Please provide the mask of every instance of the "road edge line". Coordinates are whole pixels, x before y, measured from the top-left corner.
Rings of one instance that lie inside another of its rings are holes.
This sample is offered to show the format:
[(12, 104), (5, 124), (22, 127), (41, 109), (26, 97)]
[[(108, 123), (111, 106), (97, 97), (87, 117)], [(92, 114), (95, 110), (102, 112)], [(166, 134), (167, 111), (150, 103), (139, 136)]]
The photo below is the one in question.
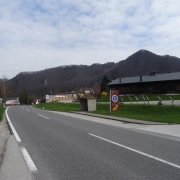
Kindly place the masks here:
[(20, 149), (22, 153), (28, 167), (31, 172), (37, 172), (38, 171), (37, 168), (34, 163), (32, 159), (27, 151), (25, 147), (21, 147)]
[(20, 143), (21, 142), (22, 142), (20, 138), (13, 125), (8, 115), (7, 111), (9, 108), (9, 106), (6, 110), (6, 114), (5, 112), (6, 116), (6, 118), (8, 122), (8, 123), (13, 135), (15, 136), (16, 141)]

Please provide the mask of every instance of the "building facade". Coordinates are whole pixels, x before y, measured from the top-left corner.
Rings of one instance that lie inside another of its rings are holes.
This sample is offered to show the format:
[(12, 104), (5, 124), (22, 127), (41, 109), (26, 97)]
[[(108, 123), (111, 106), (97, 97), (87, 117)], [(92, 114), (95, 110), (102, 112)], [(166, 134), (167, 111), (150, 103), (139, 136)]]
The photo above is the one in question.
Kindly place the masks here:
[(108, 85), (110, 90), (119, 90), (119, 93), (122, 94), (173, 94), (180, 93), (180, 72), (170, 73), (159, 74), (156, 72), (154, 72), (149, 75), (139, 76), (132, 77), (118, 78), (110, 83)]

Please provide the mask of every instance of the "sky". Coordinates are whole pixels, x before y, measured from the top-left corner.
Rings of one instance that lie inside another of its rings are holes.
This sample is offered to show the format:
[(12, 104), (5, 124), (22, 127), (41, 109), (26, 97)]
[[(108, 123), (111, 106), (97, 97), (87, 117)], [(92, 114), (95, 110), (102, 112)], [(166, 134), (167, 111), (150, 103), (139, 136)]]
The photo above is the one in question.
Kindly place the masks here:
[(125, 59), (129, 56), (141, 49), (145, 49), (159, 55), (163, 55), (167, 54), (173, 56), (180, 57), (180, 0), (0, 0), (0, 78), (6, 76), (9, 80), (21, 72), (28, 72), (37, 71), (64, 65), (90, 65), (96, 63), (103, 64), (109, 62), (118, 62)]

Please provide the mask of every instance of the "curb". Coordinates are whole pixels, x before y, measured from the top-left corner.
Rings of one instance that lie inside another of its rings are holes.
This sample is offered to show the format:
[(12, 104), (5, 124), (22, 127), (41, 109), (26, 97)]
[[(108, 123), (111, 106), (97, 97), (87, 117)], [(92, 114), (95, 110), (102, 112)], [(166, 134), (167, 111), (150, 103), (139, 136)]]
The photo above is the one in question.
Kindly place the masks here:
[(12, 135), (8, 138), (6, 146), (6, 151), (5, 151), (1, 167), (0, 174), (0, 180), (34, 180), (34, 178), (32, 176), (32, 175), (28, 169), (28, 168), (20, 152), (19, 147), (13, 135)]
[(139, 120), (134, 119), (122, 118), (111, 116), (102, 115), (89, 113), (88, 112), (76, 111), (71, 111), (70, 113), (80, 114), (94, 117), (102, 118), (111, 120), (120, 121), (126, 123), (140, 124), (143, 125), (170, 125), (170, 123), (166, 123), (154, 122)]
[(14, 130), (10, 128), (12, 128), (11, 123), (8, 118), (6, 113), (7, 111), (7, 109), (6, 109), (4, 114), (4, 118), (6, 121), (8, 126), (8, 130), (9, 130), (11, 134), (7, 140), (5, 145), (3, 154), (1, 166), (0, 171), (0, 180), (16, 180), (14, 179), (21, 180), (34, 180), (34, 178), (32, 174), (29, 170), (22, 153), (21, 151), (21, 147), (19, 147), (19, 145), (14, 135)]

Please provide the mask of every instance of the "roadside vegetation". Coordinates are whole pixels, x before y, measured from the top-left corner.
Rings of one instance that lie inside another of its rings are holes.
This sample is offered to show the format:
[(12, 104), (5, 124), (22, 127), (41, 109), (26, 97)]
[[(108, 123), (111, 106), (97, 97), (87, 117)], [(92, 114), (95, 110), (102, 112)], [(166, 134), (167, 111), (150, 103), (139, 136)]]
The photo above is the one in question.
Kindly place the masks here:
[(0, 105), (0, 123), (2, 120), (5, 109), (4, 107)]
[[(135, 119), (150, 121), (157, 122), (176, 123), (180, 123), (180, 106), (171, 106), (147, 105), (141, 104), (143, 105), (131, 104), (121, 104), (120, 107), (119, 112), (110, 112), (109, 109), (110, 109), (109, 104), (97, 104), (97, 110), (90, 113), (112, 116), (128, 118)], [(81, 106), (77, 103), (62, 103), (55, 102), (51, 103), (44, 103), (36, 105), (34, 106), (37, 108), (46, 110), (59, 111), (66, 111), (64, 112), (73, 111), (79, 111), (80, 107)]]
[(58, 111), (66, 111), (64, 112), (73, 111), (78, 111), (79, 109), (79, 107), (80, 105), (76, 103), (63, 103), (53, 102), (51, 103), (43, 103), (35, 105), (36, 108), (47, 110)]
[(124, 104), (120, 105), (120, 107), (119, 112), (110, 112), (109, 109), (109, 104), (97, 104), (97, 110), (92, 113), (106, 115), (111, 116), (122, 117), (126, 118), (143, 120), (156, 122), (175, 123), (180, 123), (180, 106), (174, 106), (176, 107), (171, 106), (167, 106), (151, 105), (143, 105), (145, 104), (140, 105), (134, 104), (136, 105), (128, 104)]

